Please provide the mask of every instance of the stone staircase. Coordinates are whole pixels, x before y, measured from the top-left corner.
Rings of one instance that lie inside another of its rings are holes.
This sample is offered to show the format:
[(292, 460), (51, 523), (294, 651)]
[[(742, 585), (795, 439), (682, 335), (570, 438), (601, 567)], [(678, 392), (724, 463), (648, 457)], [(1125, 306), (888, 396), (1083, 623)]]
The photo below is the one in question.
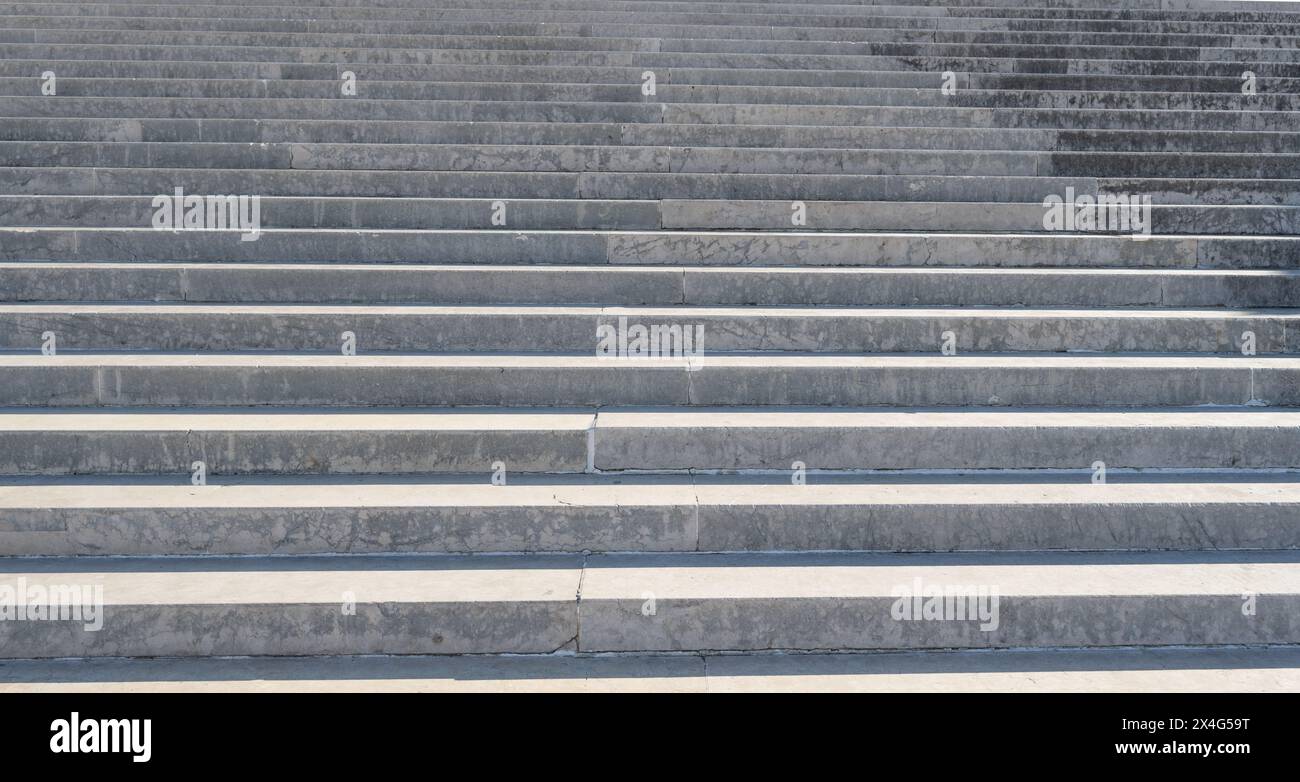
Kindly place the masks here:
[[(1300, 351), (1300, 3), (1187, 0), (1030, 0), (843, 2), (598, 0), (194, 0), (0, 3), (0, 594), (102, 594), (102, 629), (77, 621), (0, 621), (0, 688), (367, 688), (1300, 689)], [(1045, 200), (1150, 197), (1145, 227), (1050, 230)], [(256, 197), (258, 230), (204, 213), (172, 223), (172, 197)], [(636, 355), (637, 327), (703, 335), (695, 350)], [(993, 607), (993, 616), (944, 615), (949, 607)]]

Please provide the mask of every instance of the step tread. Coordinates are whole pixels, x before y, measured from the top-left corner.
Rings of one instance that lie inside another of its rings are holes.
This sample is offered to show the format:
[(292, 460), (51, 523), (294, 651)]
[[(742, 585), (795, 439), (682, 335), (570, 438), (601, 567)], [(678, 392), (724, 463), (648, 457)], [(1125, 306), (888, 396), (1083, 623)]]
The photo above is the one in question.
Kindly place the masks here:
[(971, 407), (959, 409), (861, 409), (835, 408), (823, 410), (804, 408), (776, 409), (725, 408), (673, 408), (630, 410), (613, 409), (599, 411), (596, 429), (745, 428), (898, 428), (947, 429), (965, 427), (1032, 430), (1047, 427), (1131, 427), (1148, 428), (1212, 426), (1217, 427), (1286, 427), (1300, 425), (1300, 408), (1157, 408), (1112, 410), (1092, 408), (1070, 409), (1011, 409)]
[(336, 431), (501, 430), (558, 431), (651, 428), (658, 429), (687, 428), (935, 428), (973, 427), (1037, 429), (1044, 427), (1136, 427), (1145, 428), (1186, 427), (1300, 427), (1300, 408), (1146, 408), (1115, 410), (1094, 408), (888, 408), (779, 408), (703, 407), (699, 408), (616, 408), (568, 412), (499, 408), (214, 408), (146, 408), (118, 409), (0, 408), (0, 431), (277, 431), (322, 430)]
[(1211, 595), (1239, 596), (1244, 592), (1300, 596), (1300, 552), (1171, 552), (1087, 554), (1070, 552), (923, 554), (836, 553), (519, 555), (515, 556), (441, 555), (330, 557), (13, 558), (0, 560), (0, 584), (25, 577), (30, 585), (101, 584), (107, 605), (338, 604), (343, 593), (353, 591), (361, 602), (452, 602), (578, 601), (581, 578), (581, 602), (643, 600), (649, 591), (659, 600), (791, 600), (848, 597), (893, 597), (896, 586), (913, 582), (996, 585), (1003, 597)]
[(660, 600), (748, 600), (841, 597), (894, 597), (894, 588), (918, 578), (927, 583), (995, 585), (1002, 596), (1122, 596), (1131, 595), (1230, 594), (1237, 598), (1244, 590), (1270, 594), (1300, 594), (1300, 552), (1224, 553), (1077, 554), (1064, 552), (1011, 554), (802, 554), (594, 555), (587, 560), (582, 585), (582, 601), (644, 600), (643, 593), (651, 592)]
[(346, 557), (257, 559), (244, 557), (82, 559), (0, 559), (0, 583), (11, 583), (21, 576), (32, 586), (74, 583), (102, 585), (105, 605), (225, 605), (340, 604), (348, 592), (355, 593), (360, 601), (378, 603), (575, 602), (583, 559), (569, 555), (532, 555), (516, 557), (475, 556), (350, 558)]

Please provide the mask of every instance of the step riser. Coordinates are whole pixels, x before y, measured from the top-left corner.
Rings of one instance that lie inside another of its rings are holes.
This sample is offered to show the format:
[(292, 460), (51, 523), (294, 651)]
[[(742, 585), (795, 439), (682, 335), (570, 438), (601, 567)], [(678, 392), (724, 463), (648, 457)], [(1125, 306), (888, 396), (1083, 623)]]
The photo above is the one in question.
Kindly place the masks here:
[(60, 142), (0, 142), (0, 167), (46, 168), (52, 160), (65, 167), (297, 170), (346, 171), (355, 170), (525, 172), (688, 173), (748, 174), (1066, 177), (1070, 176), (1271, 179), (1300, 178), (1300, 155), (1267, 155), (1246, 159), (1232, 155), (1147, 153), (1142, 155), (973, 151), (696, 149), (683, 147), (581, 147), (547, 148), (517, 146), (408, 146), (290, 145), (257, 147), (195, 144), (71, 144)]
[(288, 262), (311, 261), (417, 263), (574, 264), (823, 266), (1102, 267), (1197, 269), (1300, 268), (1300, 237), (1182, 238), (1153, 236), (1146, 240), (1096, 234), (1009, 235), (779, 233), (757, 238), (747, 233), (534, 233), (519, 231), (366, 232), (360, 231), (263, 230), (255, 242), (242, 239), (250, 233), (235, 231), (174, 231), (142, 229), (0, 229), (0, 259), (11, 261), (117, 261)]
[(1054, 26), (1050, 29), (1013, 29), (1009, 23), (986, 19), (973, 22), (949, 20), (937, 31), (935, 21), (903, 18), (864, 20), (858, 26), (800, 27), (797, 19), (770, 26), (720, 25), (706, 15), (698, 17), (714, 23), (703, 25), (673, 16), (668, 24), (652, 13), (626, 17), (619, 23), (601, 17), (592, 23), (556, 15), (544, 22), (502, 22), (483, 15), (477, 20), (460, 16), (435, 22), (416, 19), (392, 20), (240, 19), (182, 18), (153, 15), (137, 9), (134, 15), (95, 16), (73, 15), (43, 16), (7, 15), (1, 17), (9, 31), (88, 30), (211, 33), (247, 33), (246, 44), (257, 45), (265, 33), (294, 34), (301, 40), (316, 40), (335, 35), (392, 36), (400, 47), (413, 36), (475, 36), (496, 35), (520, 37), (668, 38), (768, 42), (821, 41), (852, 42), (974, 43), (1012, 45), (1078, 45), (1135, 47), (1142, 51), (1154, 47), (1201, 47), (1267, 49), (1286, 49), (1300, 29), (1278, 25), (1270, 35), (1236, 33), (1085, 30)]
[[(341, 71), (352, 70), (361, 85), (377, 82), (512, 83), (531, 83), (601, 85), (638, 85), (644, 68), (629, 67), (515, 66), (256, 63), (181, 61), (54, 60), (0, 60), (0, 75), (14, 85), (13, 95), (32, 95), (32, 74), (51, 69), (59, 75), (59, 95), (74, 95), (90, 86), (77, 83), (82, 79), (206, 79), (208, 88), (218, 90), (231, 79), (247, 80), (259, 90), (272, 89), (295, 92), (307, 89), (301, 81), (326, 81), (331, 88), (320, 97), (337, 97)], [(936, 88), (939, 82), (933, 72), (836, 70), (808, 71), (771, 68), (730, 69), (675, 67), (655, 72), (659, 89), (672, 89), (674, 94), (697, 92), (701, 85), (730, 85), (760, 88), (817, 87), (800, 93), (813, 97), (825, 88)], [(1240, 98), (1241, 78), (1217, 77), (981, 72), (955, 72), (958, 90), (1016, 90), (1032, 92), (1057, 89), (1146, 93), (1145, 100), (1191, 100), (1185, 95), (1162, 96), (1158, 93), (1226, 93), (1222, 96), (1201, 96), (1208, 100)], [(1300, 92), (1300, 79), (1257, 76), (1257, 100), (1292, 97)], [(119, 80), (122, 89), (155, 90), (159, 87)], [(105, 94), (102, 89), (84, 95)]]
[[(783, 305), (817, 304), (849, 306), (893, 305), (992, 306), (1164, 306), (1289, 307), (1300, 301), (1300, 275), (1292, 272), (1232, 274), (1203, 272), (1133, 273), (1082, 272), (1080, 277), (1023, 272), (964, 269), (944, 270), (833, 269), (783, 270), (775, 274), (765, 270), (689, 269), (684, 270), (684, 304)], [(0, 269), (0, 280), (7, 280), (7, 273)]]
[[(0, 29), (0, 41), (11, 46), (33, 44), (54, 46), (84, 45), (96, 48), (127, 45), (167, 50), (179, 47), (229, 47), (252, 59), (264, 59), (263, 52), (279, 56), (332, 47), (354, 47), (386, 56), (411, 57), (431, 48), (441, 53), (518, 51), (587, 55), (614, 51), (628, 57), (644, 53), (651, 56), (687, 54), (724, 55), (850, 56), (854, 57), (1017, 58), (1057, 61), (1079, 57), (1079, 44), (1055, 42), (930, 42), (935, 35), (927, 31), (904, 31), (894, 36), (905, 40), (869, 40), (877, 35), (865, 33), (866, 41), (779, 40), (655, 37), (650, 30), (642, 37), (611, 37), (548, 35), (381, 35), (358, 33), (312, 33), (121, 30), (108, 28), (91, 30), (67, 29)], [(1120, 43), (1088, 46), (1098, 60), (1183, 61), (1193, 63), (1275, 63), (1288, 66), (1291, 52), (1281, 48), (1250, 49), (1247, 40), (1231, 41), (1238, 46), (1170, 45), (1158, 38), (1149, 47)]]
[(1, 432), (0, 441), (24, 452), (0, 459), (0, 474), (51, 475), (92, 474), (152, 474), (191, 473), (193, 461), (204, 461), (208, 475), (267, 474), (354, 474), (491, 472), (494, 460), (505, 459), (509, 469), (521, 472), (582, 472), (587, 466), (587, 433), (580, 431), (506, 431), (486, 432), (320, 431), (92, 432)]
[(356, 603), (354, 614), (343, 614), (344, 594), (336, 605), (242, 606), (203, 605), (105, 606), (102, 611), (103, 628), (96, 633), (84, 630), (85, 623), (62, 621), (9, 621), (0, 626), (0, 658), (28, 658), (99, 656), (209, 656), (242, 655), (552, 653), (571, 640), (576, 623), (576, 603), (561, 600), (505, 603)]
[[(492, 229), (493, 199), (324, 199), (263, 197), (260, 221), (265, 228), (462, 229)], [(121, 228), (151, 225), (156, 212), (151, 197), (46, 197), (0, 196), (0, 226), (61, 226)], [(592, 200), (524, 200), (507, 202), (509, 227), (522, 230), (657, 230), (661, 224), (662, 202), (652, 201)], [(1295, 222), (1300, 234), (1300, 209), (1281, 207), (1267, 210), (1263, 221)], [(1256, 225), (1262, 221), (1250, 213), (1239, 220)], [(783, 220), (789, 221), (789, 204), (784, 204)], [(1157, 210), (1152, 209), (1154, 227)], [(817, 212), (815, 205), (809, 205), (810, 211)]]
[[(946, 231), (1044, 233), (1045, 208), (1039, 203), (1024, 204), (968, 203), (840, 203), (815, 202), (805, 203), (808, 225), (820, 230), (849, 231), (931, 230)], [(1191, 234), (1272, 235), (1300, 234), (1300, 207), (1164, 206), (1153, 204), (1151, 210), (1152, 234)], [(670, 200), (659, 202), (660, 224), (664, 229), (691, 230), (772, 230), (790, 217), (791, 205), (785, 202), (687, 201)], [(117, 225), (140, 225), (122, 222)]]
[(59, 351), (103, 350), (340, 352), (341, 333), (352, 331), (359, 352), (487, 352), (596, 354), (602, 329), (618, 329), (621, 325), (675, 325), (702, 333), (704, 352), (795, 351), (810, 353), (937, 353), (947, 331), (953, 331), (958, 352), (1154, 352), (1242, 354), (1242, 334), (1254, 333), (1256, 354), (1300, 354), (1300, 316), (1169, 316), (1106, 318), (1079, 312), (1068, 315), (998, 316), (959, 312), (911, 315), (896, 311), (888, 317), (818, 313), (702, 314), (683, 309), (593, 313), (402, 313), (258, 314), (107, 312), (71, 314), (0, 311), (0, 350), (39, 350), (47, 330), (57, 334)]
[(667, 692), (671, 693), (770, 692), (881, 693), (1130, 692), (1290, 692), (1300, 688), (1300, 656), (1293, 647), (1277, 646), (1246, 649), (1206, 647), (1179, 649), (1002, 650), (993, 666), (986, 652), (941, 650), (883, 654), (875, 653), (720, 655), (648, 655), (323, 657), (213, 659), (195, 658), (151, 660), (90, 659), (11, 661), (5, 665), (9, 680), (0, 686), (5, 693), (90, 692), (360, 692), (480, 693), (485, 692)]
[[(628, 201), (592, 200), (523, 200), (507, 202), (510, 228), (520, 230), (762, 230), (784, 229), (790, 222), (791, 202), (734, 201)], [(488, 199), (322, 199), (269, 197), (262, 199), (261, 224), (267, 228), (436, 229), (492, 229), (493, 201)], [(843, 231), (909, 231), (923, 227), (929, 231), (1043, 233), (1046, 210), (1041, 204), (844, 202), (805, 202), (808, 230)], [(0, 196), (0, 227), (41, 227), (52, 226), (120, 228), (151, 226), (155, 211), (151, 197), (114, 196)], [(1152, 234), (1300, 235), (1300, 206), (1216, 207), (1152, 205), (1151, 228)]]
[(190, 194), (255, 194), (260, 196), (515, 199), (666, 199), (828, 201), (978, 202), (1041, 203), (1049, 196), (1063, 197), (1071, 187), (1078, 196), (1102, 194), (1150, 196), (1153, 205), (1271, 205), (1300, 206), (1300, 195), (1292, 180), (1188, 179), (908, 176), (581, 172), (519, 172), (293, 171), (210, 169), (174, 170), (138, 168), (0, 168), (0, 196), (56, 196), (169, 195), (181, 186)]
[(1300, 467), (1296, 446), (1300, 432), (1286, 429), (1214, 428), (1152, 430), (1138, 427), (1099, 430), (1068, 426), (1027, 431), (1001, 431), (976, 427), (957, 430), (934, 427), (931, 438), (918, 442), (918, 432), (904, 429), (780, 429), (692, 428), (688, 429), (624, 428), (612, 426), (598, 430), (594, 465), (601, 470), (657, 469), (788, 470), (796, 460), (818, 469), (936, 470), (941, 469), (1085, 469), (1094, 461), (1104, 461), (1108, 469), (1132, 468), (1139, 469), (1181, 468), (1192, 469)]
[(367, 122), (203, 119), (13, 117), (0, 126), (0, 138), (11, 141), (26, 140), (84, 142), (355, 143), (618, 145), (689, 145), (699, 147), (730, 147), (920, 149), (1137, 152), (1230, 152), (1256, 154), (1293, 153), (1300, 142), (1300, 134), (1290, 132), (1119, 130), (1089, 130), (853, 127), (849, 126), (659, 125), (620, 125), (611, 123), (465, 122)]
[[(683, 271), (657, 268), (641, 270), (567, 267), (559, 270), (525, 267), (443, 269), (327, 267), (179, 267), (162, 265), (125, 267), (21, 264), (0, 267), (0, 301), (104, 301), (125, 300), (255, 302), (260, 298), (279, 297), (282, 302), (423, 303), (535, 303), (676, 304), (686, 301)], [(1295, 282), (1254, 286), (1260, 295), (1294, 289), (1300, 296), (1300, 277)], [(700, 278), (697, 287), (702, 298), (722, 298), (726, 293), (709, 294), (710, 279)], [(1149, 287), (1152, 296), (1159, 296), (1160, 282)], [(1240, 295), (1254, 301), (1254, 293), (1243, 289)], [(836, 286), (824, 285), (828, 295)], [(733, 284), (752, 288), (740, 280)]]
[[(891, 618), (894, 599), (695, 601), (658, 601), (656, 615), (636, 622), (643, 601), (605, 601), (583, 598), (580, 648), (586, 651), (630, 651), (816, 649), (976, 648), (1217, 644), (1238, 642), (1261, 643), (1293, 643), (1300, 638), (1300, 623), (1290, 618), (1264, 624), (1241, 614), (1241, 596), (1208, 596), (1015, 598), (1003, 595), (999, 602), (1000, 624), (997, 633), (981, 632), (978, 621), (898, 622)], [(1270, 600), (1269, 610), (1282, 614), (1300, 610), (1300, 600), (1289, 597)], [(1186, 616), (1205, 617), (1204, 625), (1185, 622)]]
[(1300, 370), (1286, 369), (1219, 368), (1193, 371), (1152, 368), (1004, 368), (927, 366), (908, 369), (796, 368), (769, 369), (710, 366), (707, 354), (699, 371), (685, 371), (671, 361), (650, 368), (611, 358), (595, 368), (453, 368), (301, 366), (292, 368), (244, 366), (212, 368), (110, 366), (105, 368), (64, 366), (49, 358), (49, 365), (6, 368), (7, 385), (0, 391), (0, 405), (11, 406), (357, 406), (499, 405), (503, 406), (704, 405), (966, 406), (991, 404), (1013, 406), (1300, 405)]
[[(979, 620), (901, 622), (891, 616), (896, 598), (853, 598), (657, 600), (655, 614), (643, 616), (645, 600), (583, 599), (580, 633), (574, 600), (491, 603), (356, 603), (355, 614), (344, 614), (341, 605), (224, 606), (220, 605), (104, 606), (102, 630), (87, 633), (82, 623), (67, 621), (17, 621), (0, 624), (0, 655), (4, 658), (381, 654), (550, 653), (576, 639), (577, 651), (692, 651), (908, 649), (1251, 644), (1293, 644), (1300, 641), (1300, 597), (1264, 595), (1257, 601), (1269, 621), (1242, 615), (1242, 598), (1235, 595), (999, 597), (997, 630), (982, 632)], [(1204, 622), (1187, 623), (1186, 616), (1205, 617)]]
[[(658, 102), (772, 105), (794, 104), (813, 105), (920, 107), (952, 106), (965, 108), (1244, 111), (1275, 110), (1293, 112), (1300, 110), (1300, 94), (1274, 94), (1275, 86), (1268, 79), (1256, 95), (1129, 92), (1133, 84), (1122, 90), (1078, 94), (1002, 89), (996, 92), (972, 88), (958, 80), (957, 95), (942, 94), (939, 75), (917, 74), (908, 89), (746, 85), (666, 84), (656, 89)], [(372, 100), (586, 102), (618, 104), (647, 102), (639, 87), (639, 74), (628, 80), (611, 84), (533, 83), (539, 74), (519, 73), (517, 78), (524, 83), (459, 83), (359, 82), (359, 96)], [(313, 81), (221, 80), (125, 80), (63, 76), (58, 81), (58, 96), (95, 98), (118, 97), (169, 99), (174, 98), (241, 98), (332, 99), (340, 97), (339, 79)], [(39, 83), (31, 78), (0, 78), (0, 95), (18, 97), (33, 95)]]
[[(1095, 461), (1104, 461), (1109, 469), (1300, 469), (1299, 429), (1283, 427), (1092, 427), (1078, 424), (1017, 431), (987, 427), (940, 428), (856, 427), (804, 429), (749, 427), (642, 427), (598, 426), (592, 458), (596, 470), (790, 470), (793, 463), (802, 462), (813, 470), (881, 470), (1086, 469)], [(490, 473), (494, 461), (503, 459), (509, 471), (558, 473), (587, 471), (588, 447), (586, 432), (489, 432), (310, 431), (305, 423), (302, 431), (66, 431), (48, 432), (0, 431), (6, 457), (0, 458), (0, 475), (138, 474), (147, 475), (188, 473), (194, 460), (204, 460), (208, 475), (295, 474)]]
[[(1035, 176), (1046, 156), (1033, 153), (959, 152), (774, 151), (637, 147), (545, 148), (527, 147), (425, 147), (417, 148), (324, 146), (234, 147), (117, 144), (72, 146), (37, 142), (19, 142), (17, 148), (0, 143), (0, 167), (45, 167), (54, 159), (63, 167), (262, 169), (535, 172), (719, 173), (864, 174)], [(1244, 165), (1229, 158), (1190, 159), (1204, 169), (1223, 169), (1221, 176), (1257, 176), (1261, 166), (1283, 178), (1294, 165), (1300, 172), (1300, 159), (1269, 157), (1261, 163)], [(1127, 175), (1142, 175), (1137, 166), (1113, 166)]]
[(14, 556), (293, 555), (332, 554), (630, 551), (856, 551), (907, 552), (1017, 550), (1165, 550), (1300, 549), (1300, 533), (1294, 523), (1300, 504), (1262, 497), (1259, 504), (1132, 505), (1082, 504), (905, 506), (869, 505), (721, 505), (546, 507), (377, 508), (369, 506), (326, 508), (150, 508), (6, 509), (0, 545)]
[[(1196, 76), (1239, 79), (1246, 63), (1259, 77), (1300, 79), (1300, 64), (1266, 60), (1267, 51), (1244, 53), (1266, 61), (1235, 60), (1227, 49), (1206, 49), (1197, 61), (1195, 49), (1186, 50), (1191, 59), (1067, 59), (1078, 54), (1078, 47), (1058, 48), (1052, 58), (1038, 47), (1001, 47), (1001, 57), (991, 57), (982, 46), (945, 45), (946, 52), (916, 53), (916, 46), (893, 47), (904, 50), (890, 54), (744, 53), (630, 50), (583, 51), (579, 49), (540, 51), (497, 49), (393, 49), (241, 47), (219, 44), (176, 46), (128, 44), (108, 45), (10, 42), (0, 44), (0, 59), (116, 60), (126, 48), (139, 60), (256, 63), (334, 64), (339, 63), (433, 65), (522, 65), (584, 67), (672, 68), (676, 67), (753, 69), (757, 68), (858, 70), (1011, 72), (1054, 74), (1076, 73), (1098, 75)], [(641, 40), (630, 45), (652, 46), (654, 40)], [(814, 52), (824, 45), (813, 42)], [(1156, 55), (1165, 50), (1150, 49)]]
[[(47, 511), (6, 511), (6, 526), (19, 530), (0, 532), (0, 542), (8, 555), (98, 555), (337, 554), (624, 551), (694, 551), (696, 546), (695, 508), (687, 506), (669, 508), (612, 506), (570, 510), (514, 508), (379, 509), (362, 507), (321, 510), (243, 509), (100, 510), (54, 513)], [(1249, 539), (1254, 535), (1271, 542), (1286, 534), (1263, 522), (1252, 530), (1230, 531), (1218, 540)]]
[[(586, 4), (545, 7), (509, 5), (511, 19), (553, 23), (582, 22), (662, 24), (666, 11), (675, 22), (694, 26), (708, 25), (719, 31), (760, 23), (795, 33), (842, 28), (868, 29), (884, 27), (950, 30), (1090, 30), (1094, 31), (1161, 30), (1184, 32), (1286, 35), (1300, 28), (1290, 16), (1238, 4), (1228, 13), (1188, 13), (1183, 9), (1118, 10), (1100, 5), (1085, 12), (1060, 6), (977, 7), (871, 4), (869, 14), (845, 12), (844, 4), (782, 5), (711, 4), (707, 10), (690, 4), (657, 4), (653, 13), (634, 3)], [(226, 21), (249, 19), (297, 21), (320, 20), (430, 20), (467, 22), (490, 21), (501, 25), (500, 6), (457, 5), (429, 8), (415, 5), (368, 7), (358, 5), (309, 7), (279, 3), (260, 3), (253, 6), (207, 5), (189, 2), (170, 7), (133, 3), (96, 4), (60, 3), (58, 11), (96, 17), (147, 17), (155, 19), (218, 19)], [(49, 4), (5, 3), (4, 12), (15, 15), (50, 14)]]
[(876, 125), (898, 127), (928, 126), (932, 127), (1173, 130), (1295, 132), (1299, 112), (1059, 109), (997, 109), (950, 106), (923, 107), (873, 106), (778, 106), (770, 105), (663, 103), (558, 103), (502, 101), (388, 101), (360, 98), (343, 99), (219, 98), (109, 98), (17, 96), (7, 98), (0, 107), (0, 117), (177, 118), (224, 119), (253, 118), (292, 118), (334, 120), (553, 122), (665, 124), (812, 125)]
[(1078, 46), (1091, 45), (1103, 59), (1180, 59), (1229, 62), (1253, 54), (1263, 60), (1276, 59), (1285, 47), (1272, 35), (1262, 47), (1259, 36), (1233, 35), (1168, 36), (1151, 30), (1147, 35), (989, 30), (937, 30), (924, 27), (836, 29), (733, 25), (719, 31), (706, 26), (684, 24), (660, 14), (659, 20), (650, 15), (633, 24), (523, 24), (512, 21), (477, 24), (452, 21), (387, 23), (379, 31), (366, 31), (375, 23), (317, 22), (310, 31), (301, 23), (287, 25), (298, 29), (251, 29), (248, 23), (205, 22), (144, 19), (144, 24), (128, 19), (76, 19), (63, 26), (59, 17), (8, 16), (3, 37), (13, 43), (179, 45), (227, 45), (241, 47), (321, 47), (341, 45), (386, 49), (493, 49), (571, 51), (854, 54), (897, 54), (1018, 57), (1050, 59), (1078, 56)]
[(119, 301), (357, 304), (481, 304), (730, 305), (955, 306), (1214, 307), (1286, 307), (1300, 300), (1300, 272), (1254, 273), (1138, 273), (951, 270), (702, 269), (481, 267), (215, 266), (134, 265), (0, 264), (0, 302), (62, 301), (75, 302)]

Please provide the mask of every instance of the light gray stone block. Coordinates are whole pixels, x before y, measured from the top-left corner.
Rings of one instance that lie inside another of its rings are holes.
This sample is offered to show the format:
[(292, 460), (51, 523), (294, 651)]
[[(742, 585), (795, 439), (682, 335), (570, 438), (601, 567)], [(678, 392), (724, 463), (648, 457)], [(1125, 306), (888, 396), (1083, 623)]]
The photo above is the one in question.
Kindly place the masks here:
[(1238, 410), (1222, 411), (1169, 410), (1091, 411), (974, 410), (956, 411), (818, 410), (742, 411), (723, 410), (606, 412), (597, 419), (595, 467), (605, 470), (653, 469), (668, 470), (773, 470), (788, 473), (798, 461), (808, 469), (857, 470), (1093, 469), (1098, 460), (1111, 469), (1209, 469), (1298, 467), (1300, 462), (1295, 446), (1300, 415), (1294, 410)]
[(0, 624), (0, 656), (11, 658), (86, 656), (185, 656), (341, 653), (380, 654), (549, 653), (565, 647), (576, 634), (576, 594), (582, 560), (568, 556), (529, 559), (460, 558), (336, 559), (323, 569), (311, 560), (278, 559), (166, 560), (0, 561), (0, 584), (17, 587), (21, 577), (27, 585), (75, 585), (92, 594), (97, 586), (103, 599), (100, 630), (87, 630), (85, 621), (7, 621)]

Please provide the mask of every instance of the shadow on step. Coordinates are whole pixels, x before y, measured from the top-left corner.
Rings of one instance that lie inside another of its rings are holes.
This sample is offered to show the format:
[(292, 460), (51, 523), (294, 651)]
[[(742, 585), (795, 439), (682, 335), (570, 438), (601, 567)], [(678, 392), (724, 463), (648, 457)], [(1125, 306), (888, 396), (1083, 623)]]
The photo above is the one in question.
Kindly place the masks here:
[(767, 689), (798, 684), (802, 687), (941, 690), (1105, 687), (1134, 688), (1146, 683), (1172, 688), (1182, 684), (1214, 688), (1217, 676), (1243, 690), (1270, 683), (1296, 687), (1300, 670), (1300, 647), (1223, 647), (899, 652), (811, 654), (557, 656), (182, 658), (28, 661), (0, 661), (0, 690), (101, 688), (142, 689), (346, 690), (547, 689)]

